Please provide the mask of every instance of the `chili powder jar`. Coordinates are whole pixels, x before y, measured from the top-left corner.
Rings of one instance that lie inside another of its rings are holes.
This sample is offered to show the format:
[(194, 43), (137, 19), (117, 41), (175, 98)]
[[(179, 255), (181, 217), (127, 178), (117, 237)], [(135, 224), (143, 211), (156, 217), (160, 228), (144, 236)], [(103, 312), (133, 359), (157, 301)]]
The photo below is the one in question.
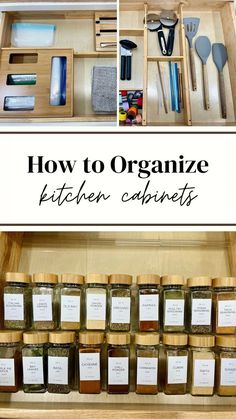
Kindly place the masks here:
[(215, 372), (215, 354), (214, 350), (215, 342), (215, 337), (212, 335), (189, 335), (190, 357), (190, 393), (194, 396), (211, 396), (214, 394)]
[(224, 336), (220, 335), (216, 337), (216, 345), (217, 349), (216, 354), (216, 394), (220, 396), (236, 396), (236, 336)]
[(131, 292), (130, 287), (132, 283), (132, 276), (123, 274), (112, 274), (109, 278), (109, 282), (111, 286), (109, 293), (109, 313), (110, 311), (109, 320), (109, 327), (111, 331), (130, 331), (131, 306)]
[(184, 288), (184, 281), (183, 276), (173, 275), (162, 276), (161, 280), (163, 287), (163, 332), (185, 332), (185, 323), (186, 301), (186, 292)]
[(146, 332), (159, 331), (160, 327), (159, 302), (160, 304), (160, 276), (152, 274), (145, 274), (137, 276), (138, 294), (138, 329), (142, 332)]
[(164, 386), (163, 390), (165, 394), (172, 395), (179, 395), (187, 393), (188, 373), (188, 351), (187, 346), (188, 340), (188, 336), (184, 334), (163, 334), (164, 354)]
[(159, 343), (160, 339), (159, 334), (155, 333), (136, 333), (135, 337), (136, 349), (136, 394), (145, 394), (154, 395), (158, 393), (158, 372), (159, 350)]
[(22, 362), (21, 351), (22, 331), (1, 330), (0, 333), (0, 392), (6, 392), (13, 393), (19, 391), (22, 383)]
[(33, 319), (32, 324), (33, 329), (38, 330), (54, 330), (57, 326), (57, 316), (56, 297), (56, 293), (55, 286), (58, 281), (58, 277), (56, 274), (48, 273), (38, 273), (33, 275), (33, 281), (34, 285), (32, 288)]
[(59, 326), (61, 330), (79, 330), (81, 325), (81, 294), (82, 296), (81, 288), (83, 284), (84, 280), (84, 276), (75, 274), (62, 274), (61, 277), (61, 283), (58, 288), (59, 298), (59, 312), (60, 326)]
[(211, 287), (212, 281), (210, 277), (194, 277), (188, 279), (187, 283), (190, 290), (189, 295), (189, 330), (191, 334), (196, 333), (200, 334), (204, 333), (208, 334), (212, 333), (212, 313), (213, 303), (212, 305), (213, 297), (213, 291)]
[(108, 373), (108, 381), (107, 390), (109, 394), (128, 394), (129, 392), (130, 378), (129, 380), (130, 362), (130, 350), (129, 346), (130, 342), (130, 335), (127, 333), (107, 333), (107, 337), (108, 351), (107, 349), (108, 367), (107, 369)]
[(222, 277), (220, 278), (213, 278), (213, 287), (215, 292), (214, 299), (214, 306), (215, 312), (214, 319), (215, 329), (215, 333), (220, 334), (236, 334), (236, 277)]
[(104, 332), (80, 332), (79, 337), (79, 344), (80, 342), (79, 351), (79, 392), (83, 394), (99, 394), (102, 390), (101, 364), (102, 345), (104, 341)]
[(46, 346), (48, 342), (48, 332), (25, 332), (23, 335), (23, 339), (24, 345), (22, 349), (23, 373), (23, 391), (26, 393), (43, 393), (46, 391), (47, 375), (47, 350)]

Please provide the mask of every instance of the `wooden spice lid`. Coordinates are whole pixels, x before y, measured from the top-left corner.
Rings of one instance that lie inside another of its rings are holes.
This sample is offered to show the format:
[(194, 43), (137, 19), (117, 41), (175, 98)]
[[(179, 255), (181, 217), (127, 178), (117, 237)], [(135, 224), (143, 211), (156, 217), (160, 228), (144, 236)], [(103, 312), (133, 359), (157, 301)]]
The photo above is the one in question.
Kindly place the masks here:
[(139, 345), (158, 345), (160, 341), (160, 335), (157, 333), (136, 333), (135, 336), (135, 343)]
[(161, 277), (161, 281), (162, 285), (184, 285), (184, 277), (179, 275), (166, 275)]
[(107, 341), (108, 344), (121, 345), (125, 345), (130, 343), (130, 334), (128, 333), (117, 333), (109, 332), (111, 333), (107, 333), (106, 337)]
[(213, 278), (213, 288), (230, 287), (236, 287), (236, 277), (221, 277), (217, 278)]
[(84, 282), (84, 276), (82, 275), (77, 274), (65, 273), (66, 274), (62, 274), (60, 278), (60, 283), (67, 284), (75, 284), (82, 285)]
[(187, 345), (188, 341), (188, 335), (186, 334), (178, 334), (170, 333), (168, 334), (163, 334), (163, 342), (165, 345), (178, 346), (183, 346)]
[(50, 332), (49, 335), (49, 342), (52, 343), (65, 344), (69, 343), (73, 343), (75, 339), (75, 332), (65, 331), (64, 332), (60, 331), (56, 331), (54, 332)]
[(9, 272), (5, 273), (5, 281), (8, 282), (26, 283), (30, 283), (31, 281), (31, 275), (25, 273), (15, 272)]
[(219, 335), (217, 336), (216, 337), (216, 346), (223, 347), (236, 348), (236, 336), (234, 335)]
[(102, 332), (80, 332), (79, 335), (79, 342), (82, 344), (94, 345), (98, 344), (102, 344), (104, 340), (104, 333)]
[(58, 275), (51, 273), (37, 273), (33, 275), (32, 282), (37, 283), (44, 283), (57, 284), (58, 282)]
[(87, 284), (91, 283), (100, 284), (108, 284), (108, 275), (104, 274), (92, 273), (93, 274), (88, 274), (85, 279), (85, 283)]
[(214, 347), (215, 345), (215, 336), (211, 335), (200, 335), (196, 334), (196, 335), (191, 334), (190, 336), (189, 334), (189, 344), (190, 346), (206, 348), (207, 347)]
[(48, 332), (35, 332), (31, 331), (33, 332), (24, 332), (23, 335), (23, 342), (26, 344), (43, 344), (48, 342)]
[(188, 287), (196, 287), (200, 286), (200, 287), (204, 286), (211, 287), (212, 283), (212, 278), (210, 277), (205, 276), (201, 276), (199, 277), (195, 277), (189, 278), (187, 279), (187, 283)]
[(23, 333), (22, 331), (16, 331), (18, 330), (13, 331), (9, 330), (1, 330), (0, 333), (0, 343), (16, 343), (22, 341), (22, 337)]
[(120, 284), (131, 285), (132, 283), (132, 276), (127, 274), (111, 274), (109, 277), (109, 283), (112, 284)]
[(159, 275), (155, 274), (142, 274), (137, 276), (137, 283), (138, 285), (145, 284), (156, 285), (160, 285), (160, 283), (161, 279)]

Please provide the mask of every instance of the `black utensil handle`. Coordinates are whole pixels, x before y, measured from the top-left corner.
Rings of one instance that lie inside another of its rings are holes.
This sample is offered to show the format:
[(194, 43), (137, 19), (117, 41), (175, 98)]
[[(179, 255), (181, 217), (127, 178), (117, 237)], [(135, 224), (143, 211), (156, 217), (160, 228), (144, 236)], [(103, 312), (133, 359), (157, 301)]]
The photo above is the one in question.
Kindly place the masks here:
[(131, 56), (127, 56), (126, 59), (126, 78), (127, 80), (131, 80), (132, 66), (132, 58)]
[(167, 55), (170, 56), (172, 55), (174, 46), (175, 34), (175, 26), (174, 28), (170, 28), (168, 37), (167, 46)]
[(160, 48), (161, 49), (162, 55), (166, 56), (167, 54), (167, 49), (166, 42), (164, 34), (162, 30), (160, 30), (156, 33), (158, 33), (158, 36)]
[(121, 63), (120, 74), (120, 78), (121, 80), (125, 80), (126, 78), (126, 57), (125, 55), (121, 55)]

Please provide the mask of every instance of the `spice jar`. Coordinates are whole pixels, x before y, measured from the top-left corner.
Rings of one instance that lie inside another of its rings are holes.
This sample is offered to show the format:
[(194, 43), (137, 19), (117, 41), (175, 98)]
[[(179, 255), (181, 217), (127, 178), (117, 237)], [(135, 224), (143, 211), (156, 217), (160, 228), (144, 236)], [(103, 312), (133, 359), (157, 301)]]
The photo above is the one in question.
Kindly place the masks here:
[(152, 274), (146, 274), (137, 276), (138, 294), (138, 305), (139, 309), (138, 320), (138, 327), (139, 331), (144, 332), (159, 331), (160, 327), (159, 304), (160, 298), (160, 276)]
[(165, 394), (172, 395), (177, 395), (186, 394), (187, 390), (188, 374), (188, 351), (187, 346), (188, 340), (188, 336), (184, 334), (163, 334), (164, 354), (164, 386), (163, 390)]
[(15, 392), (19, 391), (22, 383), (22, 366), (21, 349), (22, 331), (1, 330), (0, 333), (0, 392)]
[(49, 340), (50, 344), (48, 348), (48, 392), (53, 393), (64, 393), (66, 394), (70, 392), (74, 384), (75, 360), (75, 347), (74, 343), (75, 337), (75, 332), (69, 331), (61, 331), (57, 332), (49, 332)]
[(9, 272), (5, 274), (5, 279), (6, 283), (4, 287), (3, 295), (4, 297), (4, 327), (7, 329), (26, 329), (30, 327), (31, 319), (31, 289), (28, 284), (31, 282), (31, 276), (27, 274), (23, 273), (17, 273)]
[(185, 328), (186, 292), (183, 287), (184, 283), (184, 280), (182, 276), (174, 275), (168, 276), (162, 276), (163, 294), (163, 332), (184, 332)]
[(208, 334), (212, 333), (212, 308), (213, 292), (211, 288), (212, 282), (211, 277), (194, 277), (188, 279), (188, 287), (190, 288), (189, 299), (189, 329), (190, 333), (204, 333)]
[(99, 394), (102, 390), (101, 367), (101, 358), (102, 346), (104, 339), (104, 332), (81, 332), (79, 335), (79, 340), (80, 344), (79, 351), (79, 392), (85, 394)]
[(56, 295), (55, 286), (58, 281), (58, 277), (56, 274), (46, 273), (39, 273), (33, 275), (33, 279), (34, 285), (32, 289), (33, 320), (32, 325), (34, 330), (52, 330), (57, 327), (56, 310)]
[(135, 337), (136, 349), (136, 394), (148, 394), (153, 395), (158, 393), (158, 371), (159, 349), (158, 345), (160, 340), (159, 334), (155, 333), (136, 333)]
[(111, 284), (111, 288), (109, 294), (110, 315), (109, 316), (109, 326), (111, 331), (130, 331), (131, 303), (131, 292), (130, 287), (132, 283), (132, 276), (128, 275), (120, 274), (112, 274), (109, 278), (109, 283)]
[(107, 340), (108, 348), (107, 352), (108, 362), (108, 383), (107, 390), (109, 394), (129, 394), (129, 377), (130, 351), (129, 347), (130, 341), (130, 335), (127, 333), (107, 333)]
[(213, 287), (215, 291), (214, 302), (215, 314), (214, 319), (215, 329), (215, 333), (220, 334), (236, 334), (236, 277), (224, 277), (220, 278), (213, 278)]
[(46, 391), (47, 373), (47, 366), (46, 345), (48, 342), (48, 332), (25, 332), (23, 335), (23, 339), (24, 345), (22, 349), (23, 373), (23, 391), (26, 393), (43, 393)]
[(86, 276), (85, 282), (87, 285), (85, 291), (85, 305), (86, 313), (85, 328), (89, 330), (106, 330), (107, 306), (107, 293), (108, 275), (102, 274), (90, 274)]
[(217, 348), (216, 357), (216, 393), (220, 396), (236, 396), (236, 336), (216, 336), (216, 344)]
[(71, 274), (63, 274), (61, 277), (61, 286), (59, 286), (59, 294), (60, 330), (79, 330), (81, 323), (81, 286), (83, 285), (84, 279), (83, 275)]
[(190, 357), (190, 386), (191, 384), (190, 393), (194, 396), (212, 396), (214, 393), (215, 371), (215, 354), (214, 350), (215, 342), (215, 337), (212, 335), (189, 335)]

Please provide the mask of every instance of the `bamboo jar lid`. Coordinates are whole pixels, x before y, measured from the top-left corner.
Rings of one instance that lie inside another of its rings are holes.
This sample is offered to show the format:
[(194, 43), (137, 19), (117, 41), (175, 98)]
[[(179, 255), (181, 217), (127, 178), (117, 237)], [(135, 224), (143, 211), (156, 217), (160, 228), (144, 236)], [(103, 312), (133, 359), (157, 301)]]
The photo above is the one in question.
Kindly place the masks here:
[(102, 332), (80, 332), (79, 335), (79, 342), (82, 344), (89, 345), (93, 345), (102, 344), (104, 341), (104, 333)]
[(127, 274), (111, 274), (109, 277), (109, 283), (112, 284), (118, 284), (131, 285), (132, 283), (132, 276)]
[(136, 333), (135, 336), (135, 343), (139, 345), (145, 345), (143, 346), (150, 345), (158, 345), (160, 342), (160, 335), (157, 333)]
[(48, 343), (48, 332), (24, 332), (23, 335), (23, 340), (24, 344), (41, 344)]
[(236, 287), (236, 277), (221, 277), (217, 278), (213, 278), (213, 288), (230, 287)]
[(92, 284), (90, 283), (97, 284), (108, 284), (108, 275), (104, 274), (92, 273), (93, 274), (88, 274), (85, 279), (85, 283), (88, 284)]
[(57, 284), (58, 282), (58, 275), (51, 273), (37, 273), (33, 275), (32, 282), (37, 283), (42, 283)]
[(31, 275), (25, 273), (15, 272), (9, 272), (5, 273), (5, 281), (8, 282), (26, 283), (30, 283), (31, 281)]
[(138, 285), (145, 284), (156, 285), (160, 285), (161, 279), (159, 275), (155, 274), (144, 274), (142, 275), (138, 275), (137, 278), (137, 283)]
[(205, 348), (214, 347), (215, 345), (215, 336), (211, 335), (199, 335), (195, 334), (197, 335), (189, 335), (189, 345), (195, 347), (200, 347)]
[(52, 343), (65, 344), (70, 343), (74, 343), (75, 337), (75, 332), (65, 331), (66, 332), (56, 331), (54, 332), (50, 332), (49, 335), (49, 342)]
[(84, 281), (84, 276), (82, 275), (77, 274), (65, 273), (66, 274), (62, 274), (60, 278), (60, 283), (67, 284), (74, 284), (83, 285)]
[(163, 344), (167, 345), (176, 346), (183, 346), (187, 345), (188, 341), (188, 335), (184, 334), (176, 334), (170, 333), (168, 334), (163, 334)]
[(108, 344), (121, 345), (125, 345), (130, 343), (130, 334), (128, 333), (107, 333), (106, 338), (107, 336), (107, 342)]
[(22, 341), (23, 332), (21, 331), (16, 331), (18, 330), (13, 331), (9, 330), (1, 330), (0, 333), (0, 343), (17, 343), (21, 341)]
[(202, 277), (195, 277), (189, 278), (187, 279), (187, 283), (188, 287), (199, 287), (197, 286), (205, 287), (203, 286), (211, 287), (212, 285), (212, 279), (210, 277), (204, 276), (200, 276)]
[(184, 280), (183, 276), (177, 275), (166, 275), (161, 277), (161, 282), (163, 286), (168, 285), (184, 285)]
[(234, 335), (219, 335), (217, 336), (216, 337), (216, 346), (223, 347), (236, 348), (236, 336)]

